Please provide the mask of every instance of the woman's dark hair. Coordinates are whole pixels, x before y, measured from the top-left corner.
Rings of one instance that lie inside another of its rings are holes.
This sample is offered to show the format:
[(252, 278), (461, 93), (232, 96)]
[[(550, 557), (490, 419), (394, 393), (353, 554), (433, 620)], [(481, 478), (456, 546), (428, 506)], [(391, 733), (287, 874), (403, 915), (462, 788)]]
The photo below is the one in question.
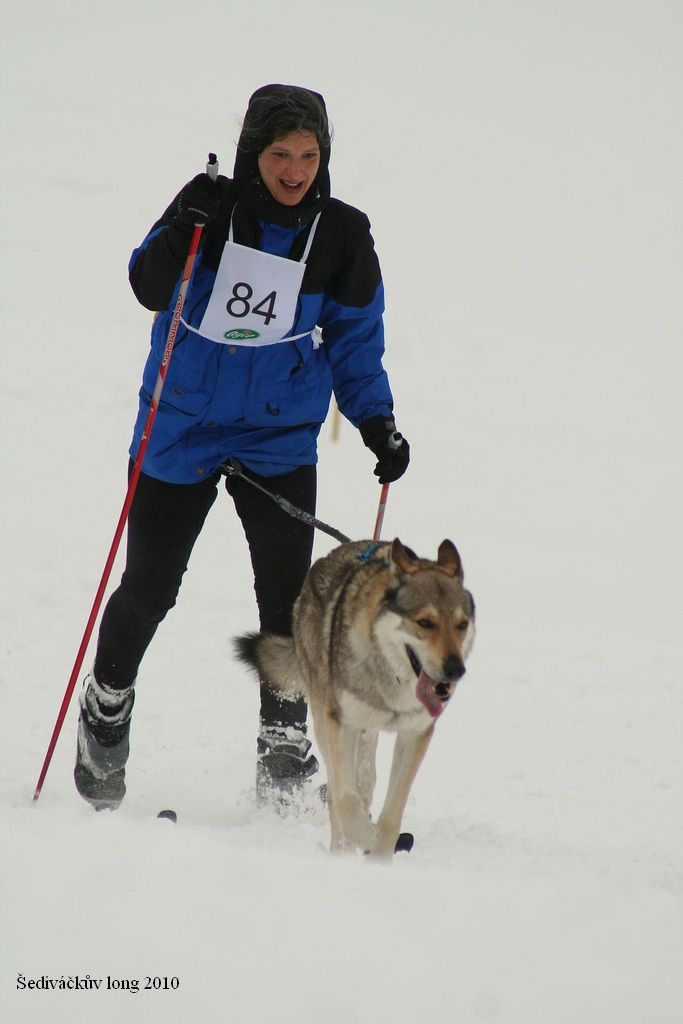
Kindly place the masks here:
[(321, 97), (307, 89), (296, 86), (272, 85), (258, 90), (251, 98), (244, 120), (238, 146), (242, 152), (259, 154), (276, 140), (296, 131), (309, 132), (315, 135), (321, 150), (330, 150), (331, 132), (324, 103)]
[[(277, 224), (283, 227), (299, 229), (313, 220), (330, 199), (329, 161), (330, 157), (331, 133), (323, 97), (305, 88), (271, 83), (259, 89), (251, 96), (237, 147), (233, 175), (239, 202), (254, 219)], [(275, 200), (263, 182), (258, 164), (260, 153), (275, 141), (297, 131), (310, 132), (315, 136), (320, 148), (320, 161), (316, 176), (302, 200), (294, 206), (288, 207)]]

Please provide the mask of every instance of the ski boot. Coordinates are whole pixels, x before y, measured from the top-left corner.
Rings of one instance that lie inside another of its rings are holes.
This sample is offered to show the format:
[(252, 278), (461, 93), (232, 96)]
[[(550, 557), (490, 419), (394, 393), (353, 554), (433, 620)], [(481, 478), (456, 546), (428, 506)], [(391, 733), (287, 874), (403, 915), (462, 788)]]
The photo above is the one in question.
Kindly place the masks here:
[(304, 784), (319, 768), (318, 761), (314, 755), (310, 754), (311, 742), (307, 737), (305, 728), (274, 726), (266, 726), (262, 722), (257, 740), (257, 758), (256, 787), (257, 803), (272, 803), (279, 809), (291, 804), (300, 792)]
[(97, 810), (118, 808), (125, 794), (125, 767), (129, 753), (129, 730), (134, 698), (133, 686), (120, 690), (97, 682), (93, 673), (89, 673), (85, 679), (79, 700), (80, 708), (77, 737), (77, 754), (74, 775), (75, 784), (79, 794)]

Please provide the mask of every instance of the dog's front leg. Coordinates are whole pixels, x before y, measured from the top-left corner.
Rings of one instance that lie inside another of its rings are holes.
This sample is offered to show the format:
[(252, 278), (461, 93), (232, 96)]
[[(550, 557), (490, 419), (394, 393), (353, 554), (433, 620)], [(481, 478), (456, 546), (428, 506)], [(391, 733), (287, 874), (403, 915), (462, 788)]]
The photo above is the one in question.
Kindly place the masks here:
[(363, 743), (367, 741), (361, 731), (340, 723), (335, 715), (327, 711), (325, 728), (328, 752), (328, 786), (331, 790), (331, 803), (330, 812), (332, 828), (332, 852), (355, 847), (363, 851), (373, 849), (375, 845), (375, 827), (370, 818), (365, 802), (366, 795), (359, 782), (358, 772)]
[(321, 756), (325, 765), (327, 777), (327, 794), (326, 801), (329, 815), (331, 834), (330, 848), (332, 852), (338, 852), (344, 849), (343, 836), (335, 799), (335, 785), (334, 766), (332, 761), (329, 734), (331, 729), (336, 729), (336, 722), (333, 714), (327, 711), (317, 685), (309, 688), (309, 705), (313, 720), (315, 734)]
[(356, 751), (356, 766), (355, 770), (358, 783), (358, 791), (366, 811), (370, 814), (372, 799), (376, 782), (376, 756), (378, 741), (378, 731), (365, 729), (359, 733)]
[(373, 858), (387, 860), (392, 859), (398, 838), (404, 811), (412, 785), (432, 738), (434, 727), (433, 722), (423, 733), (412, 732), (398, 733), (396, 738), (390, 775), (385, 803), (377, 823), (377, 837), (375, 846), (371, 854)]

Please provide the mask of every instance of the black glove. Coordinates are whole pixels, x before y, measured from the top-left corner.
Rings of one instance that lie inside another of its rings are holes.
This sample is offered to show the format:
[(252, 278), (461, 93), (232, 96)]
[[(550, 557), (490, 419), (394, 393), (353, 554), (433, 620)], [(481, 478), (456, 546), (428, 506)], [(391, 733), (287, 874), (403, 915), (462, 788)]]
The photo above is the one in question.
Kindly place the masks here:
[(200, 173), (184, 187), (177, 201), (176, 219), (179, 224), (185, 227), (193, 227), (197, 224), (205, 225), (217, 215), (223, 192), (221, 186), (206, 173)]
[(408, 467), (410, 456), (410, 450), (408, 442), (396, 429), (396, 425), (393, 419), (379, 415), (369, 419), (360, 425), (359, 429), (365, 445), (375, 454), (378, 460), (374, 473), (378, 477), (381, 484), (390, 483), (399, 479)]

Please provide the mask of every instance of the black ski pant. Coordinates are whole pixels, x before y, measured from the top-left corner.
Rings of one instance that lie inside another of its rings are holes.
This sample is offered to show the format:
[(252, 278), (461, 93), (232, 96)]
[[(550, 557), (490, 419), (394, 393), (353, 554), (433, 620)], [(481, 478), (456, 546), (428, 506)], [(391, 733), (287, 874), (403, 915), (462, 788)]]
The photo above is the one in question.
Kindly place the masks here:
[[(195, 542), (218, 493), (220, 473), (204, 481), (189, 485), (171, 484), (140, 474), (127, 525), (127, 559), (121, 583), (107, 603), (101, 622), (94, 668), (97, 680), (114, 688), (129, 687), (137, 677), (139, 665), (161, 621), (174, 605)], [(292, 610), (311, 562), (314, 528), (288, 515), (269, 497), (239, 477), (227, 477), (226, 488), (234, 502), (249, 545), (261, 630), (291, 636)], [(316, 500), (316, 466), (304, 466), (286, 475), (264, 478), (248, 472), (259, 484), (313, 514)], [(306, 720), (306, 701), (282, 701), (264, 681), (261, 685), (261, 718), (266, 724), (302, 727)], [(230, 565), (219, 570), (230, 574)]]

